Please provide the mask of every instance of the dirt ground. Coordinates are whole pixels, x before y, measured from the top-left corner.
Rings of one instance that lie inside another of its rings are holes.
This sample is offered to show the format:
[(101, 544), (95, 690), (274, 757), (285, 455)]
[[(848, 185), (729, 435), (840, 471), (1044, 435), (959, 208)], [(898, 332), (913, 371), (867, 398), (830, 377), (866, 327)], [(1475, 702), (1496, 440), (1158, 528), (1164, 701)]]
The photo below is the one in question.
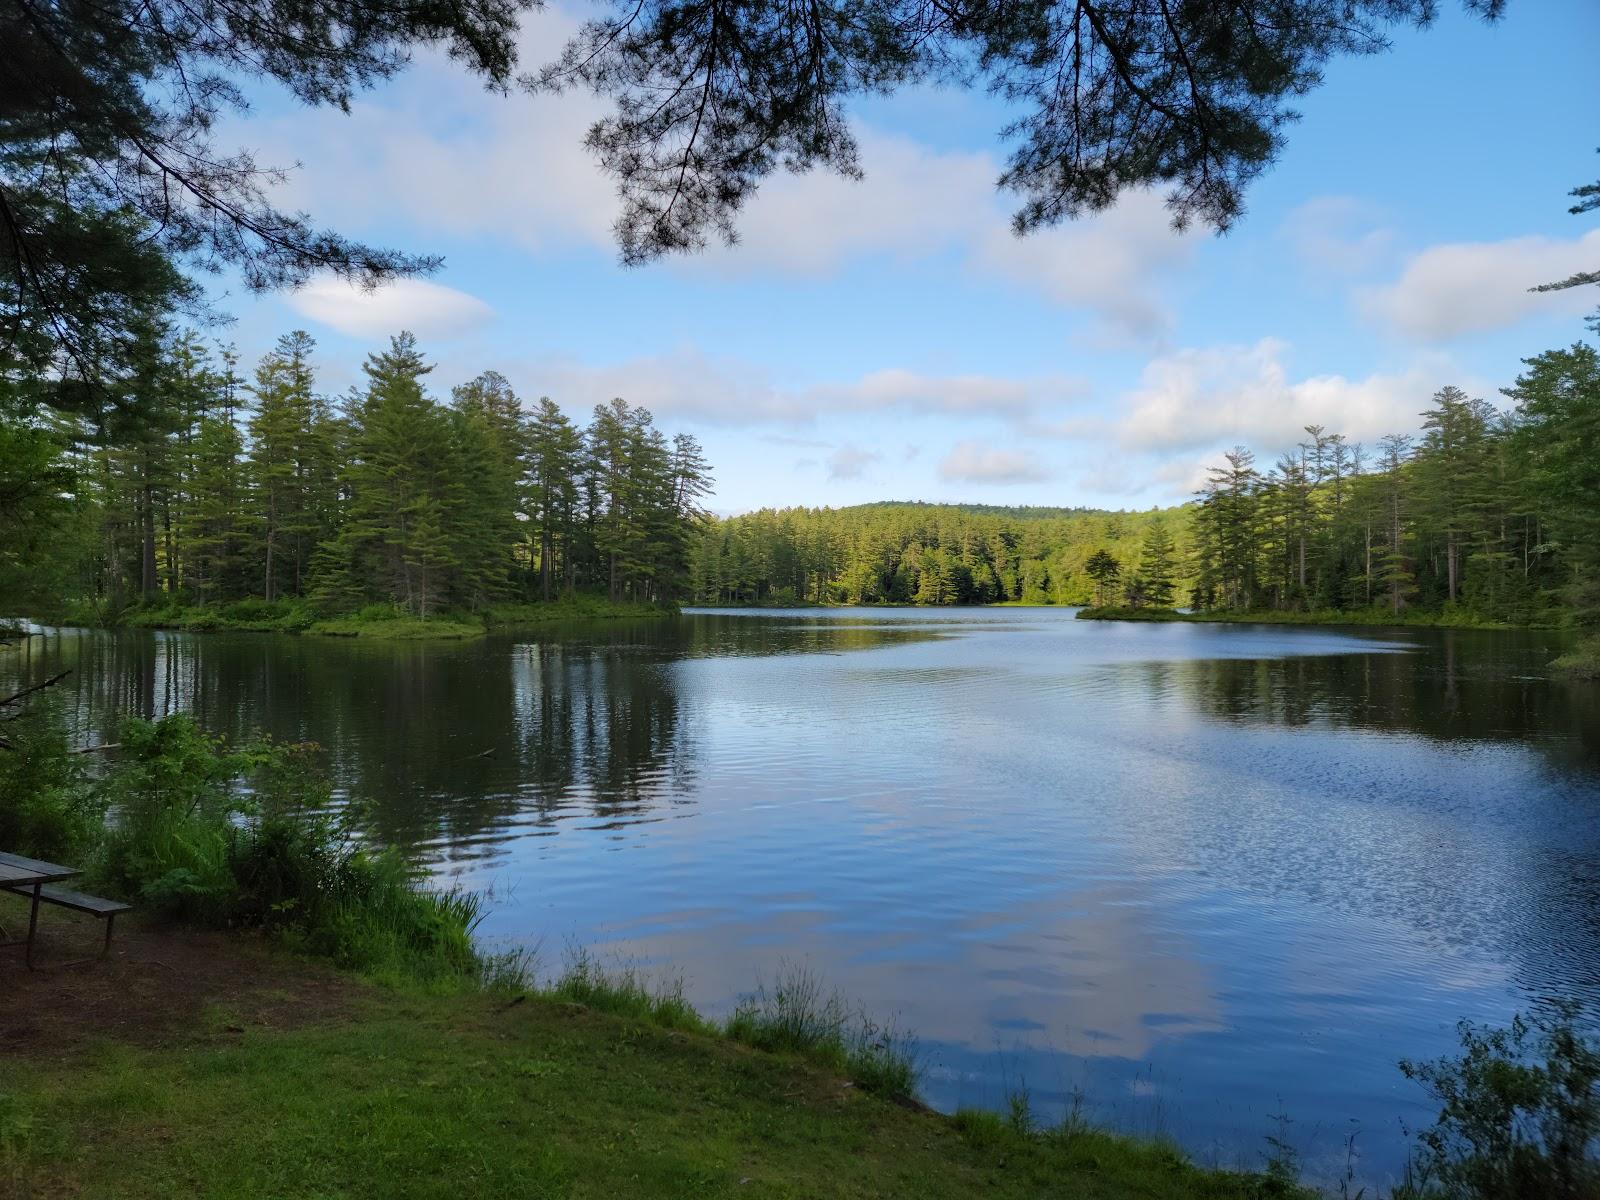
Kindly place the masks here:
[[(167, 927), (130, 913), (119, 916), (109, 955), (99, 958), (103, 929), (98, 920), (46, 906), (41, 910), (34, 971), (26, 969), (22, 947), (0, 948), (0, 1059), (13, 1055), (57, 1055), (92, 1041), (108, 1039), (152, 1047), (190, 1039), (207, 1024), (238, 1032), (249, 1026), (284, 1027), (335, 1018), (356, 1000), (362, 985), (322, 965), (268, 952), (265, 946), (240, 935)], [(0, 940), (23, 936), (27, 922), (27, 901), (0, 893)]]

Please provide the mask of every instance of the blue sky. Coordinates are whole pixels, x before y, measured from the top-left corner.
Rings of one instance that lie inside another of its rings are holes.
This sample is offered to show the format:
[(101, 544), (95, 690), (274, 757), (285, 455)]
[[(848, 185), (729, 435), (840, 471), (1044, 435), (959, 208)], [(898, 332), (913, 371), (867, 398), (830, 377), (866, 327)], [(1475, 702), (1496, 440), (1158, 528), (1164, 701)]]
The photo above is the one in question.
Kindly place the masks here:
[[(1591, 0), (1514, 0), (1504, 22), (1488, 28), (1448, 5), (1432, 31), (1396, 30), (1391, 54), (1334, 62), (1323, 87), (1305, 99), (1281, 162), (1249, 191), (1247, 214), (1228, 236), (1170, 230), (1159, 194), (1131, 194), (1113, 211), (1019, 241), (1008, 230), (1010, 198), (995, 191), (1005, 110), (986, 95), (922, 89), (856, 107), (864, 183), (817, 175), (774, 178), (745, 211), (740, 246), (630, 270), (616, 264), (611, 186), (581, 148), (582, 132), (601, 109), (590, 97), (490, 97), (442, 62), (425, 60), (342, 115), (267, 102), (229, 131), (267, 164), (298, 165), (279, 198), (352, 235), (446, 257), (437, 275), (365, 296), (325, 280), (293, 294), (222, 299), (238, 321), (226, 333), (249, 363), (286, 329), (305, 328), (317, 338), (323, 389), (338, 393), (358, 377), (361, 358), (401, 327), (414, 329), (433, 360), (438, 393), (488, 367), (503, 372), (527, 401), (546, 393), (578, 417), (615, 394), (650, 408), (663, 428), (699, 435), (717, 471), (716, 510), (730, 513), (770, 504), (846, 504), (885, 498), (1142, 508), (1182, 500), (1223, 449), (1242, 441), (1270, 461), (1312, 421), (1370, 443), (1384, 432), (1412, 430), (1431, 393), (1447, 383), (1493, 399), (1527, 355), (1578, 339), (1595, 296), (1530, 297), (1527, 285), (1600, 264), (1600, 223), (1566, 214), (1568, 189), (1598, 177), (1600, 7)], [(529, 63), (554, 55), (578, 10), (551, 8), (529, 19), (522, 42)]]

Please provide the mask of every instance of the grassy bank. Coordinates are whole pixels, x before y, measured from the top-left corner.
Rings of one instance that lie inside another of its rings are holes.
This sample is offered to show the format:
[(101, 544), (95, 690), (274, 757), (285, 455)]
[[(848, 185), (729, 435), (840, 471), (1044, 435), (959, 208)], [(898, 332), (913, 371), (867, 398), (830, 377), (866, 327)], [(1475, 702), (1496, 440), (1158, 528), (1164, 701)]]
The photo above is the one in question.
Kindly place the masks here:
[[(1041, 1127), (1020, 1095), (1007, 1112), (931, 1113), (916, 1102), (916, 1042), (858, 1012), (805, 969), (785, 968), (717, 1022), (690, 1007), (680, 982), (602, 968), (581, 953), (550, 979), (526, 955), (487, 953), (472, 937), (480, 910), (477, 896), (428, 890), (401, 859), (321, 816), (332, 797), (307, 749), (264, 741), (234, 748), (202, 734), (186, 716), (125, 723), (103, 769), (91, 772), (39, 709), (9, 723), (0, 772), (0, 846), (85, 866), (90, 887), (137, 902), (112, 957), (81, 969), (8, 974), (0, 1033), (12, 1070), (0, 1077), (0, 1195), (167, 1196), (944, 1196), (1269, 1200), (1308, 1196), (1284, 1152), (1261, 1174), (1199, 1168), (1168, 1145), (1065, 1124)], [(1567, 1021), (1464, 1033), (1464, 1058), (1401, 1067), (1445, 1104), (1437, 1129), (1424, 1132), (1421, 1159), (1436, 1185), (1394, 1193), (1391, 1200), (1508, 1200), (1599, 1194), (1600, 1048), (1575, 1031)], [(46, 963), (80, 956), (99, 930), (50, 912), (39, 952)], [(25, 902), (0, 893), (0, 922), (15, 926)]]
[[(0, 845), (85, 866), (88, 887), (138, 904), (112, 958), (78, 971), (19, 972), (9, 979), (0, 1035), (28, 1064), (0, 1081), (0, 1192), (19, 1195), (152, 1196), (1036, 1196), (1044, 1186), (1087, 1197), (1253, 1198), (1299, 1194), (1257, 1177), (1198, 1169), (1169, 1148), (1072, 1127), (1050, 1132), (976, 1113), (946, 1119), (917, 1105), (915, 1043), (858, 1013), (805, 970), (790, 969), (759, 987), (722, 1022), (694, 1011), (677, 983), (600, 967), (580, 954), (552, 979), (540, 979), (526, 956), (486, 954), (471, 938), (480, 911), (475, 896), (427, 891), (395, 855), (365, 848), (358, 837), (324, 818), (329, 788), (305, 748), (265, 742), (233, 748), (205, 735), (185, 716), (125, 723), (103, 768), (90, 769), (39, 710), (14, 726), (0, 764)], [(46, 963), (82, 954), (83, 923), (51, 913), (40, 950)], [(0, 895), (0, 922), (25, 912), (21, 898)], [(304, 987), (309, 973), (339, 981), (331, 986)]]
[(160, 601), (113, 611), (87, 604), (74, 604), (40, 617), (53, 623), (108, 627), (166, 629), (199, 632), (231, 631), (270, 632), (391, 640), (473, 638), (498, 629), (512, 629), (564, 621), (653, 618), (671, 614), (672, 609), (653, 604), (617, 602), (591, 595), (570, 595), (545, 603), (499, 605), (474, 612), (447, 611), (419, 619), (388, 605), (374, 605), (350, 614), (328, 614), (301, 599), (270, 601), (251, 599), (222, 604), (189, 605)]
[[(1073, 1128), (1036, 1134), (988, 1114), (939, 1115), (877, 1096), (794, 1055), (763, 1051), (668, 1020), (619, 1013), (560, 995), (380, 988), (347, 981), (338, 996), (307, 1007), (295, 978), (306, 968), (280, 955), (281, 1003), (233, 990), (218, 1001), (202, 997), (182, 1032), (160, 1030), (160, 1045), (106, 1037), (66, 1053), (34, 1053), (0, 1096), (0, 1190), (17, 1196), (152, 1197), (162, 1196), (539, 1197), (1039, 1197), (1254, 1200), (1300, 1195), (1285, 1183), (1193, 1167), (1169, 1147)], [(134, 946), (137, 954), (158, 955), (158, 941)], [(271, 974), (264, 972), (257, 991), (271, 992)]]
[(1388, 609), (1287, 611), (1274, 610), (1182, 612), (1169, 609), (1092, 606), (1078, 610), (1078, 619), (1159, 622), (1191, 622), (1325, 626), (1385, 627), (1402, 626), (1499, 630), (1536, 627), (1494, 622), (1457, 610), (1426, 612), (1410, 610), (1397, 614)]

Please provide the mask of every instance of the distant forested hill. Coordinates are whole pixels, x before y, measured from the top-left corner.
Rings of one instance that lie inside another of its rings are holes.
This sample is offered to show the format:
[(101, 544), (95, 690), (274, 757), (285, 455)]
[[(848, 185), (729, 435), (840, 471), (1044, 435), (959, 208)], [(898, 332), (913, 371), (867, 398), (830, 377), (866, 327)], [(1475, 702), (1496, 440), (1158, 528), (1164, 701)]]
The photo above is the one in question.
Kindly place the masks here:
[(833, 603), (911, 603), (941, 605), (998, 603), (1083, 604), (1094, 599), (1096, 587), (1087, 565), (1097, 551), (1105, 551), (1131, 568), (1140, 561), (1152, 526), (1161, 526), (1182, 546), (1191, 518), (1188, 508), (1134, 512), (1108, 512), (1078, 508), (1012, 507), (887, 502), (838, 509), (820, 508), (767, 509), (709, 522), (690, 556), (690, 594), (694, 602), (734, 604)]
[(1419, 435), (1384, 436), (1375, 451), (1315, 425), (1305, 428), (1306, 439), (1264, 471), (1244, 446), (1225, 454), (1190, 505), (1146, 512), (890, 502), (846, 508), (767, 509), (705, 524), (690, 552), (689, 596), (698, 603), (903, 603), (950, 605), (1010, 602), (1166, 609), (1175, 604), (1221, 613), (1364, 613), (1390, 620), (1432, 616), (1467, 622), (1600, 625), (1600, 351), (1584, 343), (1535, 356), (1506, 395), (1515, 405), (1505, 409), (1447, 386), (1433, 396)]

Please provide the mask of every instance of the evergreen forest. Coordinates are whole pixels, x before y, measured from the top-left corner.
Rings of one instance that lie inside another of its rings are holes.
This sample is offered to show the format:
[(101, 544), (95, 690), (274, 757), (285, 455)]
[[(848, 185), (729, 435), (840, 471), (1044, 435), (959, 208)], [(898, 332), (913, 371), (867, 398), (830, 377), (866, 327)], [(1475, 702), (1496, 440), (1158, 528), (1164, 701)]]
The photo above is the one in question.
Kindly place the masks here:
[(0, 591), (13, 603), (48, 609), (75, 602), (100, 619), (113, 620), (133, 606), (290, 606), (304, 613), (346, 614), (372, 608), (416, 618), (589, 592), (622, 603), (670, 605), (680, 597), (710, 475), (698, 443), (687, 433), (668, 439), (646, 410), (614, 399), (580, 427), (547, 398), (525, 406), (504, 377), (488, 370), (440, 399), (428, 387), (431, 368), (411, 334), (402, 333), (363, 364), (364, 382), (336, 401), (318, 391), (313, 340), (302, 331), (284, 335), (246, 376), (231, 351), (214, 352), (188, 332), (151, 336), (132, 358), (134, 367), (68, 403), (32, 403), (17, 380), (0, 414)]
[(1321, 426), (1307, 426), (1303, 441), (1265, 468), (1245, 446), (1227, 452), (1191, 503), (1175, 509), (1134, 512), (914, 504), (764, 510), (708, 522), (690, 554), (688, 594), (697, 602), (720, 604), (1082, 604), (1157, 610), (1181, 604), (1208, 612), (1371, 613), (1390, 617), (1443, 616), (1494, 623), (1594, 623), (1600, 608), (1600, 357), (1587, 342), (1534, 356), (1498, 405), (1448, 386), (1419, 402), (1419, 428), (1366, 446)]

